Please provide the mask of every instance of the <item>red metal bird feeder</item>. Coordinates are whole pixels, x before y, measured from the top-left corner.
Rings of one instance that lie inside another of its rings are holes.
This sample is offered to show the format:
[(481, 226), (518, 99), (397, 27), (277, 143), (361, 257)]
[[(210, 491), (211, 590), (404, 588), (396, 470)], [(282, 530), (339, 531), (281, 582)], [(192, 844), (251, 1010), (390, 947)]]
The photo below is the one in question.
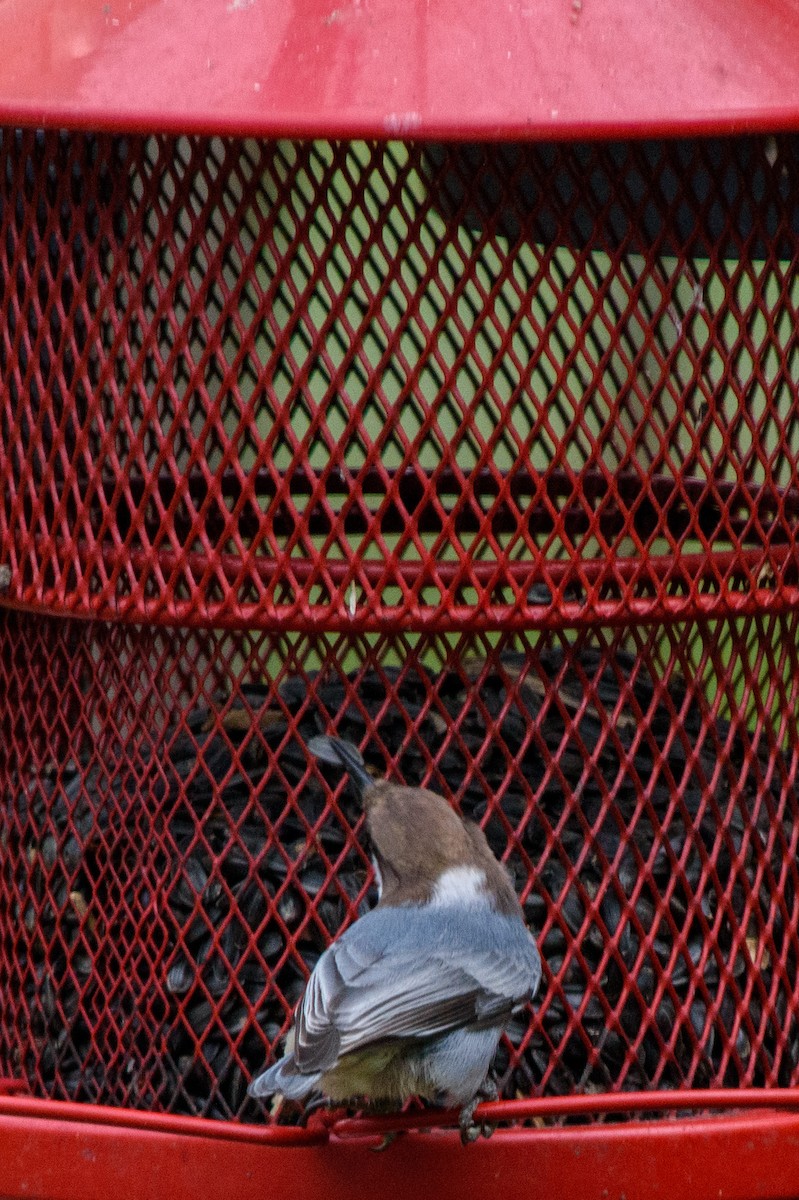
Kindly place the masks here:
[[(799, 1173), (799, 783), (799, 425), (796, 414), (799, 211), (799, 10), (789, 5), (683, 3), (644, 14), (628, 0), (514, 1), (502, 9), (432, 2), (223, 0), (200, 9), (181, 0), (98, 5), (7, 2), (0, 7), (0, 781), (3, 791), (0, 864), (0, 1194), (49, 1198), (128, 1196), (248, 1195), (260, 1187), (297, 1196), (532, 1192), (567, 1197), (787, 1197)], [(308, 975), (331, 939), (373, 901), (360, 811), (345, 785), (306, 754), (307, 738), (329, 729), (358, 743), (373, 770), (436, 789), (478, 822), (512, 874), (544, 962), (542, 990), (499, 1047), (493, 1139), (463, 1149), (450, 1114), (411, 1105), (400, 1115), (318, 1111), (302, 1126), (247, 1099), (247, 1082), (278, 1049)]]

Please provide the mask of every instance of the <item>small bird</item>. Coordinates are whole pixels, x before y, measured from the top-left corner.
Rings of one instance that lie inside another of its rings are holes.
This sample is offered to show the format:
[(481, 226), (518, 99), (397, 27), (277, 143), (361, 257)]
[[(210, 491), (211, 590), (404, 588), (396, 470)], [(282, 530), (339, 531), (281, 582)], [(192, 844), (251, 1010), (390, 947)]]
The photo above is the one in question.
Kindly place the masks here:
[(461, 1139), (466, 1143), (480, 1134), (471, 1123), (478, 1101), (497, 1092), (485, 1083), (501, 1034), (511, 1018), (534, 996), (541, 978), (540, 957), (506, 870), (495, 858), (480, 827), (459, 817), (443, 797), (431, 791), (371, 778), (355, 745), (334, 737), (318, 736), (309, 741), (308, 750), (320, 760), (346, 769), (362, 797), (379, 894), (378, 904), (339, 936), (319, 959), (296, 1010), (294, 1027), (287, 1038), (284, 1057), (252, 1081), (248, 1094), (259, 1098), (278, 1093), (292, 1101), (320, 1095), (335, 1103), (365, 1098), (377, 1106), (400, 1105), (412, 1095), (460, 1110)]

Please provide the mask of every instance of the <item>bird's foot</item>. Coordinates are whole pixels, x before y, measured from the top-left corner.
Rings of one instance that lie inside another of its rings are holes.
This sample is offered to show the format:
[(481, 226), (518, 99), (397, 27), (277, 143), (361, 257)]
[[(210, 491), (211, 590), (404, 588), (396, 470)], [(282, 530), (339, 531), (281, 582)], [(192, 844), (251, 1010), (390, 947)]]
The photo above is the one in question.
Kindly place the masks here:
[[(398, 1112), (396, 1102), (390, 1099), (380, 1099), (374, 1100), (370, 1099), (361, 1110), (362, 1116), (373, 1117), (389, 1116)], [(399, 1130), (388, 1130), (382, 1137), (380, 1143), (370, 1148), (374, 1152), (382, 1152), (394, 1143), (403, 1131)]]
[(330, 1101), (323, 1095), (317, 1095), (304, 1103), (303, 1112), (306, 1119), (316, 1113), (321, 1109), (330, 1107)]
[(461, 1141), (464, 1146), (473, 1143), (481, 1137), (490, 1138), (494, 1131), (494, 1125), (488, 1122), (474, 1122), (474, 1114), (481, 1100), (491, 1098), (483, 1095), (481, 1090), (476, 1097), (461, 1109), (459, 1117), (459, 1125)]
[(496, 1101), (499, 1096), (499, 1091), (496, 1079), (493, 1075), (488, 1075), (478, 1090), (477, 1095), (481, 1101)]
[(384, 1116), (392, 1114), (396, 1114), (399, 1110), (396, 1101), (389, 1099), (380, 1099), (374, 1100), (370, 1099), (364, 1106), (362, 1110), (365, 1115), (376, 1116)]
[(379, 1144), (375, 1146), (371, 1147), (372, 1152), (379, 1153), (384, 1151), (393, 1144), (395, 1140), (399, 1137), (400, 1131), (394, 1130), (384, 1134)]

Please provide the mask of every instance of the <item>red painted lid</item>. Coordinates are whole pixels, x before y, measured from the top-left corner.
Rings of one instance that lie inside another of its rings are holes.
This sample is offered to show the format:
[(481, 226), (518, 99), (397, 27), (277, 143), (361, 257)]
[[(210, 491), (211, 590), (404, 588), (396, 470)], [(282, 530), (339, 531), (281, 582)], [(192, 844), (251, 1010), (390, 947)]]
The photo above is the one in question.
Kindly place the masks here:
[(575, 137), (799, 128), (799, 2), (793, 0), (679, 0), (646, 4), (625, 0), (202, 0), (0, 0), (0, 121), (99, 128), (196, 130), (293, 136)]

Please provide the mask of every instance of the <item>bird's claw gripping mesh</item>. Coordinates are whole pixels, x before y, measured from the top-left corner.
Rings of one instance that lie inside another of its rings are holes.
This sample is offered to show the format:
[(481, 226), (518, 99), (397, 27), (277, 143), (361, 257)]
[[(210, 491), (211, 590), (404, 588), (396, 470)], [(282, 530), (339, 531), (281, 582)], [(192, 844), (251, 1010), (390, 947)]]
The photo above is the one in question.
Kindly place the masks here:
[(795, 144), (791, 139), (500, 149), (5, 133), (0, 144), (0, 442), (0, 701), (2, 808), (0, 871), (0, 1075), (25, 1079), (37, 1094), (215, 1116), (256, 1115), (245, 1084), (277, 1047), (311, 968), (331, 937), (370, 902), (371, 877), (356, 804), (341, 780), (310, 760), (303, 743), (330, 728), (358, 742), (375, 769), (436, 788), (477, 819), (511, 869), (546, 966), (538, 1000), (511, 1028), (496, 1063), (505, 1098), (796, 1083), (799, 1060), (797, 893), (797, 518)]

